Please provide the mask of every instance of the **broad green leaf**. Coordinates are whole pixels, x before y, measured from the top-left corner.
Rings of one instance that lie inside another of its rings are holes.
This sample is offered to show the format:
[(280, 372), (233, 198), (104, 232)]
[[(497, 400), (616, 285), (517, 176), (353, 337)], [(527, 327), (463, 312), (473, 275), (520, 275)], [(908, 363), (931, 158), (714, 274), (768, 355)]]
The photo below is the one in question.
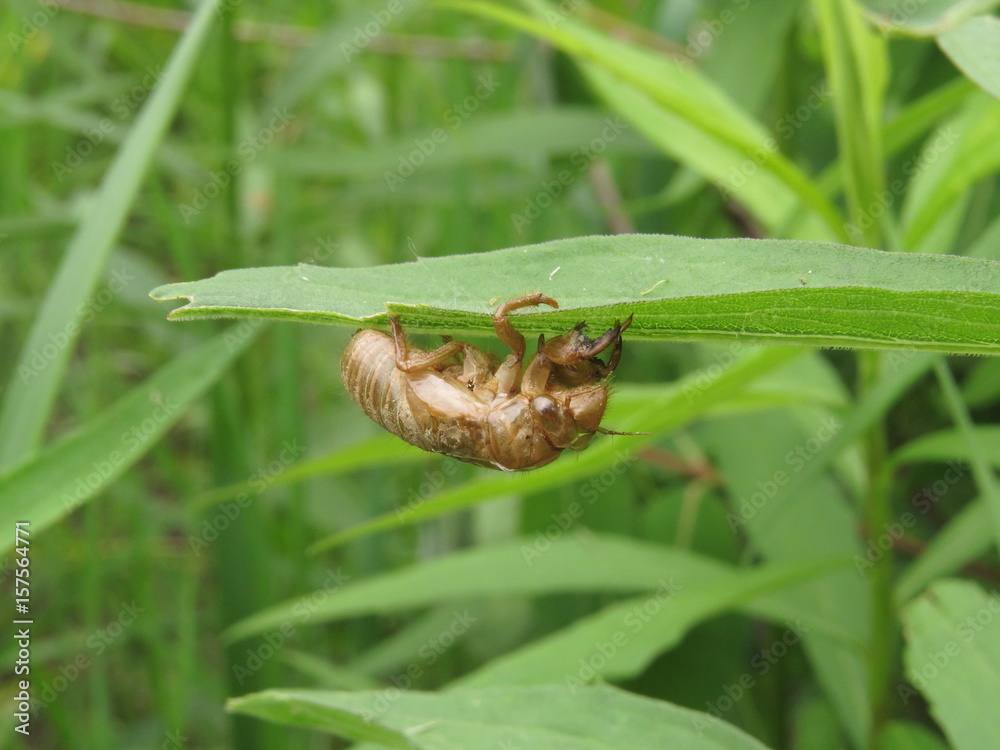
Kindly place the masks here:
[[(685, 550), (605, 535), (578, 537), (568, 532), (553, 541), (543, 536), (500, 543), (457, 552), (367, 580), (349, 584), (330, 593), (312, 592), (272, 607), (232, 626), (224, 636), (230, 642), (292, 623), (297, 625), (316, 624), (364, 615), (393, 613), (444, 603), (493, 596), (531, 596), (586, 591), (626, 594), (658, 590), (665, 581), (693, 590), (713, 580), (721, 587), (733, 586), (739, 572), (718, 561)], [(852, 634), (778, 597), (763, 597), (746, 607), (750, 613), (778, 621), (802, 621), (806, 628), (825, 632), (836, 639), (852, 643)]]
[(965, 75), (993, 97), (1000, 100), (1000, 18), (989, 15), (981, 15), (969, 19), (953, 30), (937, 37), (939, 46)]
[[(457, 682), (463, 686), (484, 686), (502, 684), (534, 684), (563, 680), (569, 685), (585, 684), (595, 679), (621, 680), (638, 676), (657, 656), (678, 644), (692, 627), (722, 612), (748, 603), (758, 597), (794, 587), (805, 582), (851, 566), (850, 559), (770, 564), (705, 583), (688, 591), (675, 580), (665, 580), (657, 591), (649, 595), (615, 604), (594, 615), (579, 619), (565, 629), (548, 635), (491, 663)], [(800, 621), (791, 625), (800, 638), (811, 628)]]
[(371, 268), (334, 269), (307, 265), (225, 271), (211, 279), (163, 286), (151, 292), (155, 299), (189, 298), (189, 304), (170, 313), (173, 320), (213, 317), (262, 317), (369, 326), (384, 325), (389, 312), (399, 314), (405, 327), (415, 331), (491, 333), (491, 303), (537, 290), (554, 297), (563, 306), (558, 311), (517, 313), (517, 326), (527, 334), (562, 332), (586, 316), (596, 328), (634, 313), (629, 337), (698, 340), (740, 337), (741, 341), (869, 348), (904, 348), (967, 353), (1000, 353), (1000, 262), (941, 255), (900, 254), (822, 243), (739, 239), (711, 240), (652, 235), (626, 235), (614, 237), (584, 237), (472, 255), (451, 256)]
[(869, 19), (883, 30), (913, 36), (933, 36), (945, 33), (959, 25), (968, 18), (975, 15), (988, 12), (999, 4), (998, 0), (921, 0), (917, 2), (913, 0), (863, 0)]
[(0, 414), (0, 469), (12, 465), (34, 452), (42, 436), (67, 362), (79, 333), (88, 298), (92, 295), (148, 168), (180, 102), (182, 94), (210, 30), (220, 4), (219, 0), (202, 1), (174, 51), (162, 76), (136, 120), (104, 179), (92, 206), (82, 220), (71, 240), (21, 351)]
[[(924, 594), (904, 609), (902, 614), (907, 642), (904, 655), (908, 679), (929, 701), (932, 713), (956, 750), (981, 750), (995, 745), (1000, 733), (1000, 643), (1000, 598), (969, 581), (943, 580), (935, 584)], [(902, 683), (899, 687), (900, 697), (909, 699), (914, 691)]]
[[(96, 495), (141, 458), (183, 414), (188, 406), (216, 381), (230, 363), (255, 336), (227, 334), (212, 339), (173, 360), (93, 420), (0, 477), (0, 522), (12, 529), (14, 521), (30, 521), (32, 534), (39, 532)], [(0, 552), (9, 549), (15, 540), (11, 535), (0, 544)]]
[(711, 716), (602, 685), (571, 689), (558, 685), (453, 690), (441, 693), (389, 690), (360, 693), (327, 692), (302, 690), (274, 690), (229, 700), (229, 710), (285, 724), (332, 733), (351, 740), (372, 740), (393, 748), (420, 750), (454, 750), (461, 748), (544, 750), (661, 750), (668, 747), (689, 750), (765, 750), (764, 746), (735, 728)]

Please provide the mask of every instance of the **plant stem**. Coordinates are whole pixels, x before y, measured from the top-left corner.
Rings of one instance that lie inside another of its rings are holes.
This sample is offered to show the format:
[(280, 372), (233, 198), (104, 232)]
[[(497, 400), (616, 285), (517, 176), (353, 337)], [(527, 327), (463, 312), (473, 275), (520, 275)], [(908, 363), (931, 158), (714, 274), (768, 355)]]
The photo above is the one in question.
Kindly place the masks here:
[[(874, 561), (869, 571), (871, 606), (871, 637), (867, 658), (869, 670), (869, 690), (871, 710), (871, 723), (868, 747), (873, 750), (878, 746), (878, 738), (882, 727), (889, 717), (889, 686), (895, 647), (895, 615), (892, 594), (892, 556), (887, 554)], [(871, 539), (890, 524), (889, 478), (886, 469), (887, 448), (884, 421), (879, 421), (870, 428), (864, 438), (865, 459), (868, 482), (863, 511), (866, 534)], [(870, 390), (880, 374), (883, 357), (879, 351), (859, 352), (859, 384), (862, 392)]]

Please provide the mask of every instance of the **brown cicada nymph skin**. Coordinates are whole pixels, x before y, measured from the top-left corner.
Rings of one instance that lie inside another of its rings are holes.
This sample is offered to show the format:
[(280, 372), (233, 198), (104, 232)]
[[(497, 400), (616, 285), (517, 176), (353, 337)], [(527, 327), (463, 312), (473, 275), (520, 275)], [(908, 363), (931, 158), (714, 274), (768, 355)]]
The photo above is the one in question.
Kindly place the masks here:
[[(501, 303), (493, 318), (498, 338), (513, 351), (502, 361), (470, 344), (446, 339), (443, 346), (428, 352), (410, 347), (397, 317), (390, 317), (391, 335), (375, 330), (359, 330), (345, 349), (340, 368), (347, 391), (370, 418), (412, 445), (483, 467), (507, 471), (521, 471), (541, 467), (556, 459), (564, 449), (583, 451), (595, 433), (616, 434), (600, 426), (608, 401), (608, 380), (621, 358), (622, 334), (632, 322), (631, 316), (592, 341), (584, 333), (585, 322), (548, 342), (540, 335), (537, 353), (521, 372), (526, 350), (524, 337), (514, 329), (507, 316), (513, 310), (543, 304), (558, 307), (557, 301), (538, 293)], [(606, 364), (596, 356), (612, 345), (612, 352)]]

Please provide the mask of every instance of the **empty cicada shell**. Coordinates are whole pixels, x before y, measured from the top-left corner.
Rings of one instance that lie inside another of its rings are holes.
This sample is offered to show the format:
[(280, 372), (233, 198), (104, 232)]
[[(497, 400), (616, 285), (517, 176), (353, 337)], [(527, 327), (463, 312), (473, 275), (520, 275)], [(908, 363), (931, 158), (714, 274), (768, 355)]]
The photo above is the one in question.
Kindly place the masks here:
[[(600, 426), (608, 400), (608, 378), (618, 365), (622, 349), (621, 333), (631, 324), (631, 316), (592, 341), (584, 334), (585, 323), (549, 341), (540, 336), (537, 353), (522, 371), (526, 340), (509, 322), (508, 313), (520, 308), (542, 304), (558, 307), (556, 301), (538, 293), (502, 303), (493, 317), (497, 335), (513, 352), (502, 361), (470, 344), (450, 340), (430, 353), (409, 346), (397, 317), (390, 317), (391, 335), (371, 329), (357, 332), (342, 355), (341, 372), (347, 391), (369, 417), (414, 446), (481, 466), (505, 471), (528, 470), (550, 463), (565, 449), (583, 451), (595, 433), (611, 433)], [(613, 345), (607, 364), (596, 355)]]

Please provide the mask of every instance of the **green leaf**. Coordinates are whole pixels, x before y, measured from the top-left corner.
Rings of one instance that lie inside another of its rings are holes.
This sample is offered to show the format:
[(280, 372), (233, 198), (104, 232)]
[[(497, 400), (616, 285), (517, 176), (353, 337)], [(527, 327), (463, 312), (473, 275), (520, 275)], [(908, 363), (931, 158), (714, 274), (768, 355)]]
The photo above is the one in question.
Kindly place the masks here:
[[(956, 428), (930, 433), (908, 442), (892, 454), (891, 461), (896, 465), (911, 462), (942, 462), (951, 460), (956, 461), (969, 462), (972, 455), (967, 441), (962, 431)], [(976, 425), (974, 430), (995, 468), (1000, 469), (1000, 425)]]
[[(99, 493), (145, 454), (184, 413), (187, 407), (218, 379), (230, 363), (255, 336), (226, 334), (213, 338), (170, 362), (96, 418), (0, 478), (0, 523), (11, 529), (15, 521), (30, 521), (32, 534), (39, 532)], [(0, 554), (13, 544), (13, 535), (0, 543)]]
[(781, 153), (774, 138), (748, 113), (732, 101), (723, 90), (695, 69), (661, 54), (618, 39), (578, 22), (570, 16), (561, 13), (559, 23), (551, 23), (551, 13), (558, 13), (552, 6), (539, 0), (527, 1), (537, 18), (532, 18), (495, 3), (459, 0), (443, 0), (436, 5), (490, 18), (546, 40), (581, 63), (594, 63), (665, 110), (679, 117), (721, 146), (731, 148), (742, 156), (730, 166), (738, 168), (749, 162), (756, 172), (758, 168), (772, 174), (796, 194), (807, 208), (823, 219), (837, 238), (846, 239), (839, 213), (819, 188), (799, 167)]
[(277, 722), (332, 733), (351, 740), (376, 740), (389, 747), (422, 750), (454, 750), (458, 748), (514, 748), (556, 750), (661, 750), (668, 747), (689, 750), (764, 750), (764, 746), (735, 728), (708, 715), (628, 693), (605, 685), (571, 689), (557, 684), (533, 687), (505, 687), (455, 690), (442, 693), (423, 693), (415, 691), (381, 691), (352, 693), (297, 690), (275, 690), (229, 700), (228, 709)]
[(994, 174), (1000, 166), (1000, 138), (995, 137), (1000, 128), (1000, 103), (976, 90), (956, 114), (927, 139), (919, 157), (907, 163), (913, 176), (907, 188), (902, 212), (905, 248), (920, 248), (923, 241), (936, 227), (947, 210), (963, 199), (974, 184)]
[[(851, 559), (769, 564), (710, 581), (689, 590), (675, 580), (665, 580), (654, 594), (618, 603), (498, 659), (457, 682), (462, 685), (530, 684), (550, 682), (561, 677), (569, 684), (585, 683), (595, 678), (618, 680), (636, 677), (659, 655), (678, 644), (692, 627), (720, 613), (746, 604), (758, 597), (791, 588), (806, 581), (851, 567)], [(800, 638), (812, 628), (800, 621), (791, 624)]]
[(942, 50), (963, 73), (985, 91), (1000, 100), (1000, 18), (988, 15), (981, 15), (969, 19), (953, 30), (937, 37), (937, 41)]
[(863, 0), (863, 4), (868, 12), (869, 20), (884, 30), (914, 36), (932, 36), (946, 33), (971, 16), (987, 12), (998, 5), (998, 0), (921, 0), (917, 3), (913, 0)]
[(884, 179), (881, 140), (881, 123), (884, 96), (888, 73), (886, 44), (863, 22), (860, 9), (854, 0), (813, 0), (823, 46), (824, 62), (836, 105), (834, 113), (836, 121), (843, 180), (851, 217), (851, 240), (874, 247), (882, 244), (882, 233), (879, 220)]
[[(694, 589), (713, 581), (724, 588), (733, 588), (738, 574), (732, 567), (692, 552), (608, 535), (588, 535), (582, 538), (569, 534), (556, 540), (518, 539), (458, 552), (345, 586), (328, 595), (320, 590), (283, 602), (233, 625), (224, 635), (232, 642), (288, 624), (311, 625), (365, 615), (394, 613), (438, 604), (494, 596), (529, 596), (586, 591), (626, 594), (657, 590), (668, 577), (682, 587)], [(746, 608), (754, 614), (778, 621), (801, 621), (811, 630), (824, 631), (836, 639), (853, 643), (851, 634), (780, 598), (763, 597)]]
[(206, 0), (199, 7), (178, 44), (160, 80), (117, 154), (92, 205), (72, 238), (21, 351), (0, 414), (0, 468), (9, 466), (32, 453), (40, 441), (67, 362), (80, 329), (86, 302), (93, 292), (150, 164), (174, 114), (217, 12), (220, 0)]
[[(605, 112), (579, 107), (563, 107), (550, 110), (486, 113), (454, 130), (444, 121), (439, 129), (446, 137), (433, 142), (433, 156), (420, 166), (420, 170), (467, 168), (469, 162), (502, 159), (523, 161), (529, 154), (540, 153), (546, 155), (571, 154), (601, 135), (616, 119)], [(401, 137), (389, 143), (363, 150), (331, 150), (300, 146), (284, 148), (268, 158), (283, 171), (298, 177), (331, 177), (365, 181), (374, 179), (386, 186), (386, 174), (398, 176), (401, 156), (417, 149), (416, 141), (430, 140), (435, 128), (426, 128)], [(622, 125), (614, 127), (615, 137), (607, 140), (605, 153), (621, 151), (650, 155), (651, 148)], [(387, 186), (392, 190), (397, 186), (394, 181)]]
[(936, 735), (927, 728), (915, 723), (904, 721), (890, 721), (884, 728), (879, 736), (878, 745), (878, 750), (948, 750), (947, 745)]
[(941, 577), (956, 573), (966, 564), (986, 553), (993, 544), (992, 512), (984, 500), (976, 500), (965, 507), (941, 530), (936, 533), (924, 551), (906, 569), (899, 578), (896, 584), (894, 596), (898, 603), (904, 603), (921, 592), (928, 584)]
[(935, 371), (944, 399), (945, 404), (963, 439), (974, 479), (984, 501), (991, 513), (995, 544), (1000, 548), (1000, 484), (991, 465), (988, 446), (981, 439), (980, 434), (973, 423), (953, 376), (946, 362), (942, 359), (935, 364)]
[[(933, 714), (956, 750), (981, 750), (995, 745), (1000, 733), (1000, 647), (1000, 598), (994, 593), (989, 594), (977, 585), (968, 581), (944, 580), (936, 584), (902, 611), (907, 643), (904, 656), (909, 681), (928, 699)], [(900, 685), (901, 696), (909, 689)]]
[(711, 240), (655, 235), (627, 235), (612, 237), (584, 237), (472, 255), (452, 256), (373, 268), (337, 269), (305, 265), (225, 271), (211, 279), (163, 286), (151, 292), (159, 300), (187, 297), (191, 303), (171, 313), (172, 320), (212, 317), (261, 317), (371, 326), (385, 325), (388, 312), (399, 314), (408, 330), (491, 334), (491, 301), (516, 297), (530, 290), (542, 291), (560, 301), (561, 310), (517, 314), (517, 326), (527, 334), (562, 332), (586, 316), (595, 329), (634, 313), (630, 337), (700, 340), (739, 337), (742, 341), (868, 348), (911, 348), (960, 353), (1000, 353), (1000, 262), (950, 256), (891, 253), (824, 243), (743, 239)]

